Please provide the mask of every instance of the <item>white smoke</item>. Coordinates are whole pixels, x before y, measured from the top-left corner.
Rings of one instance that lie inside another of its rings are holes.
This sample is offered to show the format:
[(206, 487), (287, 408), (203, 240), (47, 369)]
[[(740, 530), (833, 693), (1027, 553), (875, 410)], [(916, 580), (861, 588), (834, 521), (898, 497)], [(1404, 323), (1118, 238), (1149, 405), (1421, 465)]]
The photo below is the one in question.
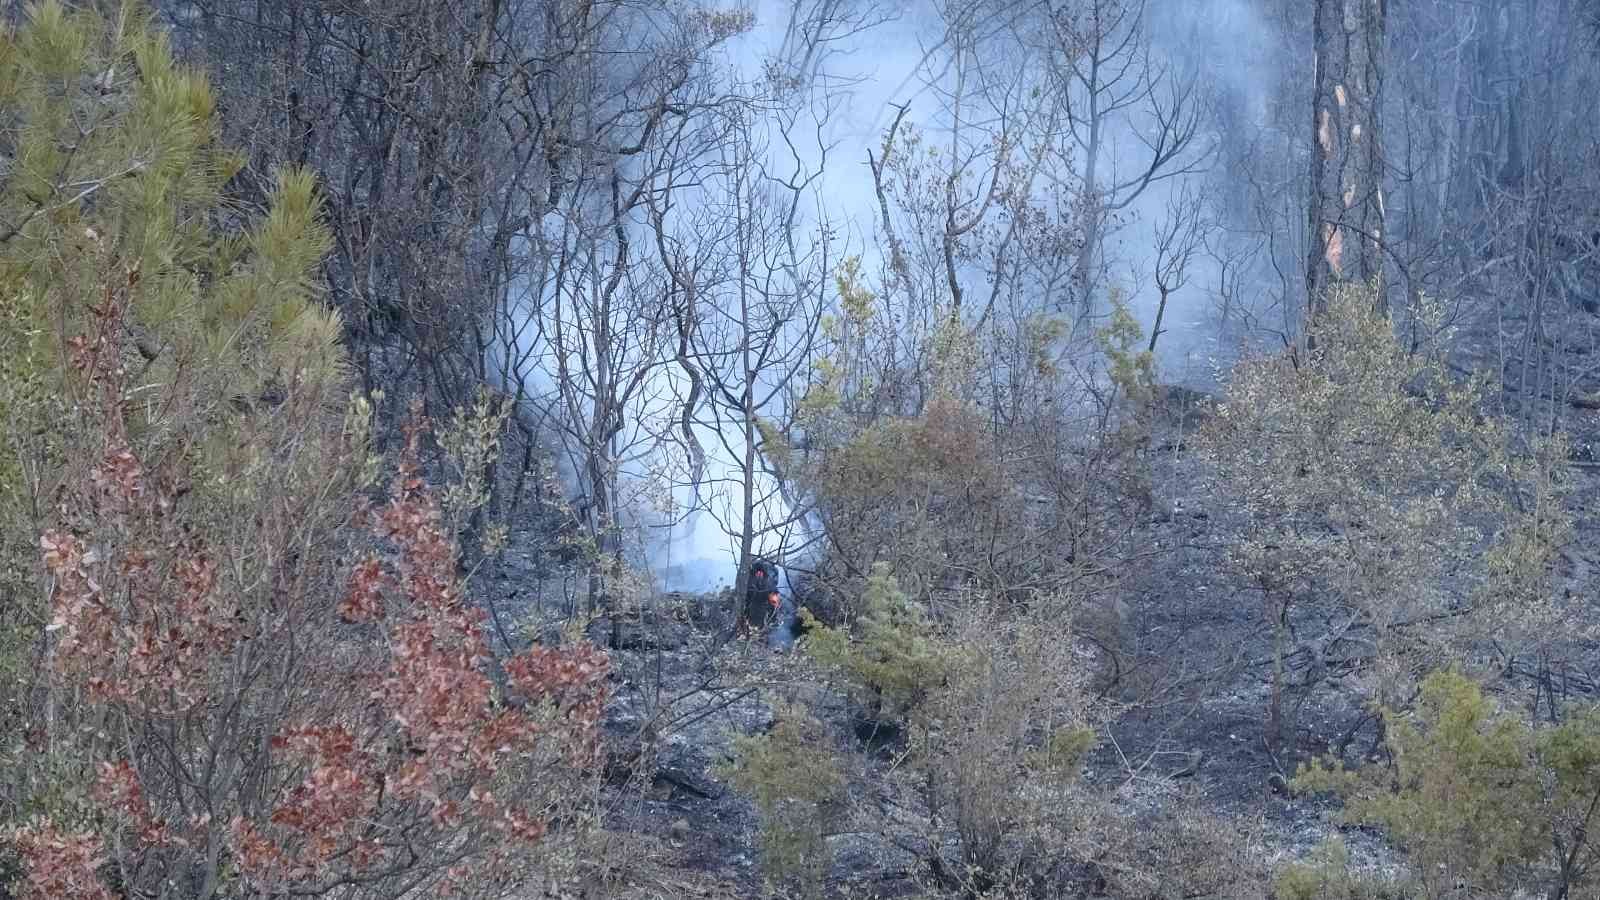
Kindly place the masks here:
[[(895, 10), (871, 7), (872, 0), (753, 0), (757, 27), (731, 44), (722, 62), (732, 82), (753, 83), (776, 56), (808, 66), (823, 90), (793, 129), (828, 147), (825, 165), (818, 146), (771, 141), (768, 151), (774, 171), (822, 169), (816, 191), (795, 227), (812, 230), (826, 220), (872, 272), (881, 270), (878, 212), (867, 158), (900, 106), (911, 105), (910, 117), (930, 133), (942, 127), (940, 99), (932, 88), (943, 28), (933, 0), (908, 0)], [(734, 581), (744, 493), (741, 468), (728, 440), (705, 418), (693, 427), (706, 456), (700, 484), (689, 485), (687, 457), (673, 440), (687, 387), (681, 370), (669, 365), (656, 367), (628, 418), (630, 431), (623, 442), (651, 447), (647, 454), (626, 460), (620, 479), (628, 503), (624, 522), (640, 561), (650, 569), (664, 590), (709, 591)], [(1222, 121), (1255, 126), (1261, 120), (1273, 65), (1270, 30), (1247, 0), (1152, 0), (1148, 13), (1152, 62), (1201, 83), (1199, 88), (1232, 108), (1232, 117), (1207, 116), (1200, 141), (1221, 140)], [(1154, 319), (1156, 296), (1150, 284), (1156, 230), (1175, 198), (1215, 187), (1212, 171), (1158, 181), (1128, 209), (1128, 224), (1110, 238), (1106, 256), (1119, 283), (1131, 290), (1133, 309), (1148, 330)], [(1197, 253), (1187, 285), (1170, 299), (1158, 352), (1171, 380), (1204, 381), (1213, 359), (1224, 351), (1207, 332), (1218, 276), (1214, 262)], [(762, 470), (756, 474), (756, 553), (792, 566), (807, 564), (821, 534), (815, 515), (795, 517), (786, 488)], [(866, 26), (842, 34), (809, 53), (797, 51), (793, 13), (821, 7), (858, 10)], [(548, 396), (555, 359), (550, 346), (519, 347), (535, 364), (520, 367), (530, 393)], [(1117, 165), (1129, 165), (1141, 148), (1136, 131), (1145, 124), (1136, 115), (1116, 124), (1111, 144)], [(575, 460), (561, 463), (571, 491), (581, 495)]]

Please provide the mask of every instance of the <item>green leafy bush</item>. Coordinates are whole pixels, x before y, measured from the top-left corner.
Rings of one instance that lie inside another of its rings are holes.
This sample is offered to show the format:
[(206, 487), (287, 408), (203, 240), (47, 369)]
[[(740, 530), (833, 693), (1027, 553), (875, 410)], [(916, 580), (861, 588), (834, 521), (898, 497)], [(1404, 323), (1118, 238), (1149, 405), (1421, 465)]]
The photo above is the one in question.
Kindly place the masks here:
[(1519, 889), (1547, 887), (1552, 897), (1568, 897), (1593, 884), (1592, 871), (1598, 849), (1589, 837), (1600, 802), (1600, 712), (1585, 709), (1555, 727), (1535, 728), (1515, 715), (1498, 710), (1475, 682), (1456, 672), (1441, 671), (1424, 679), (1417, 708), (1410, 714), (1385, 709), (1392, 766), (1352, 772), (1338, 764), (1319, 761), (1303, 769), (1292, 784), (1299, 791), (1334, 791), (1346, 797), (1345, 822), (1382, 826), (1408, 856), (1416, 883), (1425, 896), (1440, 896), (1462, 884), (1473, 896), (1504, 897)]
[(1407, 895), (1403, 886), (1381, 876), (1355, 871), (1347, 845), (1336, 835), (1320, 843), (1306, 860), (1289, 864), (1280, 870), (1273, 884), (1275, 897), (1279, 900), (1403, 900)]
[(735, 736), (733, 760), (721, 768), (719, 774), (755, 803), (761, 818), (760, 847), (767, 872), (773, 882), (795, 886), (806, 897), (818, 896), (831, 858), (826, 843), (827, 831), (841, 818), (847, 797), (843, 758), (830, 750), (833, 740), (825, 726), (800, 705), (781, 703), (774, 706), (775, 723), (767, 733)]
[(910, 600), (885, 562), (874, 566), (859, 603), (859, 616), (852, 629), (830, 628), (808, 617), (809, 636), (806, 645), (808, 653), (820, 663), (843, 673), (872, 714), (898, 718), (912, 711), (931, 691), (946, 682), (949, 673), (958, 663), (959, 649), (938, 638), (935, 625), (924, 608)]

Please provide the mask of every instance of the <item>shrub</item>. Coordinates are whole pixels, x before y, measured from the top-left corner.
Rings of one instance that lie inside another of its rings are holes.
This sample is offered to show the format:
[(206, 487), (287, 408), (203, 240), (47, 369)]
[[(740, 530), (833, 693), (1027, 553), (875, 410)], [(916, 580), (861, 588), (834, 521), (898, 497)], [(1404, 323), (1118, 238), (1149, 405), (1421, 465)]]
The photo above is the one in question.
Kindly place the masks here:
[(956, 648), (938, 638), (936, 627), (924, 609), (907, 596), (885, 562), (874, 566), (858, 605), (859, 617), (852, 631), (825, 627), (803, 612), (810, 635), (806, 644), (808, 653), (819, 662), (843, 674), (871, 715), (898, 718), (914, 710), (933, 688), (946, 682), (949, 671), (956, 665)]
[(932, 692), (913, 729), (913, 761), (923, 772), (932, 816), (951, 825), (960, 839), (962, 866), (981, 881), (1005, 882), (1016, 876), (1018, 864), (1026, 855), (1020, 841), (1051, 808), (1068, 801), (1067, 789), (1077, 780), (1084, 757), (1096, 742), (1088, 722), (1085, 683), (1088, 661), (1077, 656), (1069, 632), (1059, 629), (1060, 616), (1030, 616), (1010, 621), (988, 603), (976, 601), (952, 638), (961, 651), (945, 682)]
[(875, 563), (888, 563), (909, 595), (934, 603), (955, 599), (967, 590), (1019, 600), (1064, 582), (1115, 581), (1119, 562), (1137, 552), (1129, 538), (1132, 522), (1147, 509), (1150, 494), (1140, 447), (1149, 437), (1140, 413), (1148, 399), (1154, 360), (1137, 349), (1137, 324), (1120, 304), (1111, 326), (1086, 341), (1061, 317), (1040, 315), (973, 328), (942, 315), (912, 328), (927, 328), (909, 359), (884, 351), (898, 348), (893, 318), (863, 284), (859, 266), (844, 266), (837, 285), (842, 317), (828, 321), (815, 376), (798, 405), (797, 420), (805, 439), (783, 450), (783, 469), (813, 503), (827, 531), (829, 550), (818, 571), (820, 585), (844, 601), (859, 597)]
[[(886, 563), (900, 574), (909, 592), (922, 597), (945, 586), (953, 572), (984, 584), (1012, 578), (1011, 559), (1024, 551), (1014, 540), (1021, 531), (1016, 516), (1023, 512), (1007, 483), (1000, 450), (989, 434), (977, 410), (952, 399), (937, 399), (920, 416), (887, 418), (868, 424), (821, 458), (811, 472), (812, 483), (822, 499), (831, 541), (850, 569), (869, 574), (877, 563)], [(973, 535), (993, 534), (996, 553), (986, 554)], [(860, 590), (860, 581), (852, 579), (844, 588), (853, 594)]]
[[(1101, 888), (1098, 894), (1119, 900), (1180, 900), (1197, 897), (1242, 898), (1262, 896), (1269, 881), (1261, 850), (1255, 842), (1260, 824), (1215, 814), (1202, 808), (1204, 801), (1197, 793), (1173, 797), (1156, 810), (1138, 811), (1116, 806), (1102, 798), (1084, 797), (1057, 817), (1056, 857), (1086, 863), (1076, 878), (1079, 889), (1090, 872)], [(1049, 893), (1035, 891), (1034, 896), (1063, 896), (1069, 887), (1062, 883)]]
[[(1089, 667), (1070, 637), (1071, 599), (1059, 596), (1036, 596), (1023, 616), (1007, 602), (973, 596), (953, 605), (949, 621), (933, 622), (905, 597), (892, 575), (882, 565), (874, 571), (855, 634), (815, 625), (806, 647), (819, 662), (838, 673), (858, 695), (870, 699), (877, 714), (905, 722), (910, 738), (907, 761), (917, 771), (930, 813), (929, 831), (919, 836), (929, 868), (945, 885), (987, 890), (1026, 877), (1023, 866), (1040, 857), (1025, 846), (1047, 812), (1068, 801), (1065, 791), (1076, 780), (1084, 755), (1095, 744), (1084, 686)], [(953, 836), (961, 851), (957, 862), (945, 858), (947, 839)]]
[[(1299, 791), (1336, 791), (1347, 798), (1343, 817), (1347, 822), (1382, 826), (1409, 857), (1413, 874), (1425, 896), (1438, 896), (1462, 883), (1476, 896), (1509, 896), (1515, 889), (1548, 883), (1550, 897), (1568, 897), (1587, 883), (1598, 852), (1588, 835), (1600, 804), (1600, 714), (1590, 709), (1571, 716), (1560, 726), (1536, 729), (1517, 717), (1498, 711), (1476, 683), (1456, 672), (1434, 672), (1423, 681), (1417, 709), (1410, 716), (1389, 708), (1383, 711), (1394, 762), (1388, 770), (1348, 772), (1337, 763), (1318, 762), (1303, 769), (1292, 784)], [(1322, 868), (1338, 867), (1323, 859)]]
[(825, 837), (842, 813), (847, 798), (843, 759), (830, 749), (833, 740), (826, 727), (800, 705), (779, 703), (774, 706), (775, 722), (768, 733), (735, 736), (732, 762), (723, 767), (719, 774), (754, 802), (761, 817), (760, 846), (767, 873), (773, 882), (795, 885), (805, 897), (819, 896), (830, 858)]
[(1272, 691), (1266, 731), (1274, 749), (1285, 744), (1293, 730), (1286, 700), (1292, 663), (1302, 664), (1301, 698), (1325, 676), (1363, 669), (1373, 675), (1377, 700), (1392, 704), (1412, 689), (1415, 674), (1462, 657), (1471, 645), (1515, 616), (1536, 631), (1552, 611), (1547, 565), (1571, 526), (1561, 506), (1561, 447), (1551, 445), (1518, 452), (1518, 439), (1507, 423), (1487, 415), (1485, 380), (1457, 381), (1436, 343), (1412, 353), (1358, 285), (1337, 289), (1314, 324), (1317, 349), (1243, 361), (1230, 373), (1224, 394), (1197, 441), (1217, 472), (1220, 491), (1246, 519), (1248, 531), (1229, 556), (1260, 594), (1263, 619), (1272, 636)]

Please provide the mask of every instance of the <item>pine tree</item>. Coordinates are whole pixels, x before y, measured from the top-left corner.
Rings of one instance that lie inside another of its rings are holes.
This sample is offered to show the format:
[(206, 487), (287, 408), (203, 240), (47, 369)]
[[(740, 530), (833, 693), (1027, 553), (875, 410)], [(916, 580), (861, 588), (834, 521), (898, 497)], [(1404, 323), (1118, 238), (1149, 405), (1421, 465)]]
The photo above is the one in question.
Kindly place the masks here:
[[(311, 289), (315, 268), (331, 247), (309, 173), (283, 171), (266, 217), (249, 229), (242, 228), (246, 211), (230, 208), (220, 192), (239, 167), (239, 157), (218, 145), (214, 101), (203, 75), (176, 65), (161, 33), (152, 30), (140, 6), (125, 2), (112, 20), (49, 1), (30, 10), (25, 27), (0, 39), (0, 174), (0, 286), (4, 284), (8, 388), (33, 383), (32, 398), (21, 394), (6, 404), (14, 416), (37, 407), (40, 391), (72, 397), (77, 390), (67, 360), (68, 341), (98, 324), (108, 292), (119, 293), (121, 331), (103, 338), (115, 346), (137, 390), (185, 391), (159, 405), (143, 399), (137, 428), (155, 441), (195, 430), (176, 416), (192, 413), (227, 432), (243, 427), (226, 407), (284, 403), (292, 397), (325, 399), (342, 384), (337, 314), (317, 303)], [(55, 409), (46, 418), (55, 423), (67, 409)], [(7, 448), (13, 461), (24, 448)]]

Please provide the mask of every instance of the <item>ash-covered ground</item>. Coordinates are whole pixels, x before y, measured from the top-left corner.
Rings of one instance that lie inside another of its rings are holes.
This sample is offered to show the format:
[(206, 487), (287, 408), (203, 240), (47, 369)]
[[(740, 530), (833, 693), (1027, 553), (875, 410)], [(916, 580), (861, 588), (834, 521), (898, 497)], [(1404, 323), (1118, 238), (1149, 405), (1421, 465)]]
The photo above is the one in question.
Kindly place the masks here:
[[(1185, 444), (1196, 421), (1182, 402), (1148, 450), (1156, 500), (1133, 540), (1150, 551), (1117, 608), (1061, 639), (1079, 641), (1098, 670), (1095, 682), (1105, 715), (1097, 746), (1082, 770), (1081, 789), (1129, 823), (1159, 823), (1198, 810), (1237, 830), (1237, 866), (1265, 873), (1284, 860), (1301, 857), (1338, 826), (1334, 807), (1324, 799), (1291, 796), (1283, 787), (1295, 763), (1341, 748), (1347, 764), (1361, 764), (1373, 750), (1374, 727), (1363, 719), (1359, 671), (1322, 680), (1294, 708), (1296, 745), (1273, 755), (1263, 738), (1272, 648), (1259, 600), (1229, 570), (1223, 558), (1245, 523)], [(614, 699), (605, 723), (612, 743), (606, 826), (637, 841), (639, 865), (614, 874), (637, 896), (760, 897), (763, 883), (755, 807), (718, 777), (717, 766), (729, 759), (734, 735), (758, 733), (772, 727), (774, 698), (805, 701), (829, 726), (850, 769), (848, 811), (829, 841), (828, 893), (840, 897), (928, 896), (926, 866), (895, 836), (926, 830), (927, 810), (916, 781), (893, 750), (861, 740), (857, 710), (799, 648), (732, 638), (735, 605), (728, 595), (667, 594), (643, 600), (615, 632), (623, 639), (614, 651)], [(1575, 603), (1583, 600), (1600, 560), (1600, 468), (1590, 448), (1600, 446), (1600, 410), (1581, 402), (1560, 407), (1572, 442), (1572, 504), (1578, 536), (1563, 557), (1561, 574)], [(1559, 691), (1587, 695), (1600, 683), (1600, 650), (1587, 646), (1573, 656), (1596, 664), (1542, 675)], [(1342, 836), (1360, 866), (1392, 868), (1396, 857), (1377, 832), (1343, 827)], [(1535, 689), (1528, 671), (1510, 663), (1492, 688), (1512, 702), (1525, 702)], [(519, 579), (514, 546), (498, 577), (497, 591), (512, 592)], [(1481, 364), (1492, 348), (1463, 341), (1463, 365)], [(1570, 348), (1574, 367), (1600, 352), (1600, 341)], [(603, 645), (614, 635), (610, 620), (589, 623), (590, 634)], [(1097, 896), (1095, 879), (1086, 877), (1081, 896)]]

